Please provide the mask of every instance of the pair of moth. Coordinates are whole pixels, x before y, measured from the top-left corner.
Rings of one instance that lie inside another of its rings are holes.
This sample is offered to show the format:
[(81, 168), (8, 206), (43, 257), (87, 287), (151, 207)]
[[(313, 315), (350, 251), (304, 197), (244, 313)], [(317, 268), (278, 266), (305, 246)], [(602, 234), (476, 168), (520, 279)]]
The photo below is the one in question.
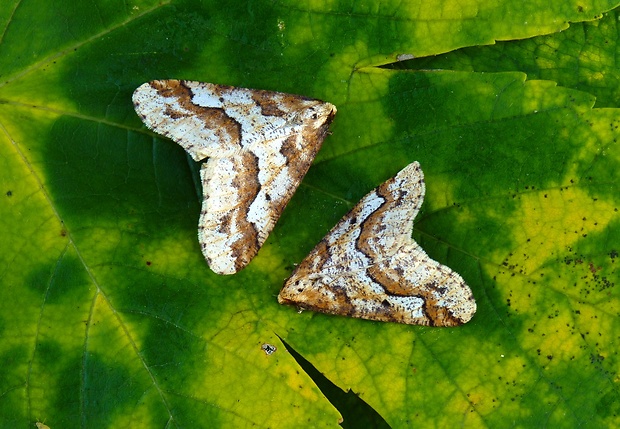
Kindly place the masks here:
[[(218, 274), (233, 274), (245, 267), (257, 253), (312, 163), (321, 146), (337, 108), (330, 103), (289, 94), (180, 80), (156, 80), (139, 86), (133, 94), (134, 108), (148, 128), (173, 140), (185, 149), (196, 162), (207, 158), (200, 171), (204, 196), (199, 223), (198, 236), (202, 251), (211, 269)], [(294, 271), (279, 293), (278, 302), (303, 309), (380, 321), (437, 326), (457, 326), (469, 321), (477, 309), (471, 290), (457, 273), (430, 258), (411, 237), (414, 219), (422, 204), (425, 192), (424, 178), (419, 163), (414, 162), (368, 194), (331, 230)]]

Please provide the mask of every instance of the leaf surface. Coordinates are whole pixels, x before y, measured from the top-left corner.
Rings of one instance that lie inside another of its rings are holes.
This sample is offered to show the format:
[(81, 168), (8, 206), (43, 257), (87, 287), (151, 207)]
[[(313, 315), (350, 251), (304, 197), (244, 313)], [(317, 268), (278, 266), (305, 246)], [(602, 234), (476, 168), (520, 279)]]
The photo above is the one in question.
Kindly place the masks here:
[[(0, 222), (4, 245), (0, 249), (0, 427), (28, 427), (40, 420), (50, 427), (337, 427), (344, 403), (330, 402), (285, 347), (293, 348), (340, 388), (354, 391), (393, 427), (500, 427), (510, 420), (515, 426), (612, 427), (619, 425), (618, 357), (614, 345), (618, 335), (618, 134), (619, 116), (613, 59), (617, 38), (612, 1), (501, 3), (485, 1), (337, 3), (315, 2), (102, 1), (85, 2), (17, 0), (0, 4)], [(318, 157), (258, 256), (240, 274), (222, 277), (211, 272), (202, 257), (196, 236), (201, 194), (197, 165), (174, 143), (148, 132), (132, 109), (131, 94), (141, 83), (158, 78), (179, 78), (287, 92), (328, 100), (338, 107), (338, 115)], [(479, 303), (476, 317), (462, 328), (441, 329), (378, 323), (297, 311), (277, 304), (276, 295), (291, 270), (358, 199), (415, 159), (424, 169), (428, 193), (412, 235), (432, 257), (463, 275)], [(412, 55), (415, 71), (377, 67)], [(278, 348), (270, 356), (261, 348), (265, 343)], [(543, 65), (539, 53), (551, 47)], [(509, 62), (498, 50), (511, 51)]]

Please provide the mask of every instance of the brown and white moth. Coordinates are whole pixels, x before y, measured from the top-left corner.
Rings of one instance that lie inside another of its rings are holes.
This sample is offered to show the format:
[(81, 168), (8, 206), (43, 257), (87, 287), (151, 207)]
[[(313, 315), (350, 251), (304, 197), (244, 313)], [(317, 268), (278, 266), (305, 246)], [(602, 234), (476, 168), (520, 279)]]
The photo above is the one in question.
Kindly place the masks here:
[(134, 91), (133, 100), (136, 111), (148, 128), (173, 140), (181, 146), (197, 161), (209, 158), (201, 167), (203, 198), (198, 234), (202, 251), (211, 269), (218, 274), (233, 274), (245, 267), (258, 252), (313, 161), (321, 146), (336, 112), (336, 107), (329, 103), (296, 95), (180, 80), (156, 80), (143, 84)]
[(469, 322), (476, 310), (476, 304), (471, 291), (460, 275), (429, 257), (411, 237), (413, 222), (423, 202), (425, 191), (424, 177), (418, 162), (414, 162), (364, 197), (325, 237), (308, 255), (287, 280), (278, 297), (280, 303), (320, 312), (380, 321), (433, 326), (456, 326)]

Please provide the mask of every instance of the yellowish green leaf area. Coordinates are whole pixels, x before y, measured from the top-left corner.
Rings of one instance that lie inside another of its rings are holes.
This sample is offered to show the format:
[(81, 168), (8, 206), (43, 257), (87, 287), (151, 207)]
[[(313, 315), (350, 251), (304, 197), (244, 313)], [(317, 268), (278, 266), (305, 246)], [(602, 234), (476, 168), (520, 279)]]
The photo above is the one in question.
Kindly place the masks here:
[[(593, 99), (584, 93), (558, 88), (548, 82), (524, 81), (525, 75), (452, 73), (412, 74), (362, 71), (356, 76), (360, 88), (389, 86), (388, 95), (375, 101), (395, 123), (391, 139), (322, 163), (307, 180), (310, 187), (317, 185), (334, 163), (351, 176), (362, 170), (367, 159), (383, 159), (378, 169), (391, 168), (418, 158), (425, 169), (428, 189), (425, 205), (413, 233), (429, 254), (461, 272), (472, 286), (479, 305), (478, 314), (470, 324), (456, 330), (402, 327), (330, 318), (328, 331), (340, 333), (332, 342), (312, 314), (286, 338), (305, 355), (316, 354), (315, 364), (343, 386), (350, 386), (371, 404), (384, 407), (388, 422), (398, 427), (398, 419), (448, 427), (459, 422), (468, 427), (501, 426), (508, 414), (525, 426), (534, 426), (542, 419), (559, 426), (595, 421), (612, 427), (616, 421), (617, 359), (613, 345), (618, 331), (617, 259), (618, 208), (613, 170), (607, 164), (617, 159), (618, 115), (614, 109), (590, 110)], [(419, 100), (430, 90), (435, 95), (419, 107)], [(371, 379), (374, 388), (365, 390)], [(365, 133), (361, 124), (355, 132)]]
[[(510, 1), (328, 2), (256, 2), (97, 0), (92, 2), (11, 0), (0, 5), (0, 281), (0, 427), (33, 427), (38, 420), (52, 428), (339, 427), (353, 427), (345, 404), (327, 396), (287, 349), (295, 350), (341, 389), (354, 391), (392, 427), (617, 427), (620, 423), (619, 361), (616, 344), (620, 337), (618, 183), (620, 122), (615, 65), (617, 2), (600, 0), (515, 3)], [(296, 93), (328, 100), (339, 108), (330, 137), (263, 248), (248, 268), (233, 276), (215, 276), (203, 261), (196, 235), (202, 193), (196, 167), (180, 147), (147, 131), (133, 111), (130, 94), (143, 82), (158, 78), (180, 78)], [(426, 174), (427, 195), (412, 235), (432, 257), (463, 275), (479, 303), (477, 314), (467, 326), (445, 329), (380, 323), (305, 312), (277, 305), (276, 295), (290, 271), (360, 197), (416, 159)], [(419, 71), (379, 68), (400, 58), (437, 56)]]
[(433, 55), (395, 63), (391, 67), (400, 69), (450, 70), (484, 72), (491, 72), (520, 70), (527, 73), (529, 79), (541, 79), (555, 81), (560, 85), (588, 92), (596, 96), (596, 107), (617, 107), (620, 102), (620, 74), (616, 63), (617, 51), (616, 36), (620, 16), (617, 9), (604, 14), (601, 19), (573, 24), (563, 32), (546, 36), (506, 42), (498, 41), (496, 45), (467, 47), (444, 55)]

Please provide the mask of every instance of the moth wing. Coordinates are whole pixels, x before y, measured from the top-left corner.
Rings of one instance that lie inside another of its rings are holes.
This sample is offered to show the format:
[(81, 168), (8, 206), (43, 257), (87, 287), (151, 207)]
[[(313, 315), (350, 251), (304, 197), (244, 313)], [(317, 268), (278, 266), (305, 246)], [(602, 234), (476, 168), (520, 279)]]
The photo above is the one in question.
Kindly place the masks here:
[(469, 321), (475, 312), (476, 306), (471, 291), (460, 276), (447, 267), (430, 258), (411, 237), (413, 221), (421, 206), (425, 191), (423, 175), (418, 163), (414, 162), (364, 197), (327, 235), (304, 260), (285, 283), (278, 297), (278, 302), (316, 311), (382, 321), (435, 326), (455, 326)]
[(209, 157), (227, 157), (253, 146), (289, 135), (304, 127), (317, 126), (317, 122), (330, 122), (336, 111), (335, 106), (322, 101), (285, 93), (248, 89), (193, 81), (177, 80), (155, 80), (139, 86), (134, 92), (133, 97), (134, 108), (148, 128), (175, 141), (187, 151), (196, 162)]

